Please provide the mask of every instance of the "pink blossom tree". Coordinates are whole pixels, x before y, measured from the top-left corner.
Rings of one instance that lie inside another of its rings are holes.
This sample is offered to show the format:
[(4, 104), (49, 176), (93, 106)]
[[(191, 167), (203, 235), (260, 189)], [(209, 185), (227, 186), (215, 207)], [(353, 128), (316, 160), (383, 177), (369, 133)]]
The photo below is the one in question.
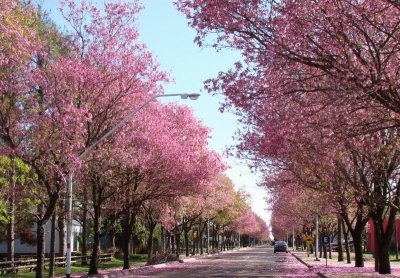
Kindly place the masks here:
[[(397, 153), (392, 152), (383, 158), (382, 148), (396, 148), (391, 135), (398, 133), (393, 127), (398, 125), (397, 97), (398, 83), (396, 76), (398, 69), (398, 7), (390, 1), (343, 1), (335, 2), (322, 0), (313, 2), (301, 1), (276, 3), (272, 1), (228, 1), (222, 2), (209, 1), (178, 1), (178, 8), (186, 14), (191, 24), (198, 32), (197, 42), (202, 45), (209, 33), (217, 33), (216, 47), (232, 46), (242, 52), (245, 59), (232, 70), (207, 83), (209, 91), (222, 91), (227, 97), (225, 107), (233, 108), (248, 126), (240, 135), (243, 140), (240, 148), (250, 155), (267, 158), (257, 160), (258, 165), (264, 166), (274, 157), (274, 167), (281, 168), (288, 167), (295, 157), (311, 151), (318, 155), (311, 155), (309, 162), (318, 163), (320, 158), (327, 158), (327, 164), (343, 176), (340, 180), (359, 195), (368, 198), (368, 192), (375, 196), (373, 200), (367, 201), (361, 197), (353, 201), (365, 211), (360, 214), (358, 230), (363, 227), (367, 213), (383, 215), (377, 212), (375, 205), (386, 198), (370, 185), (379, 183), (383, 186), (397, 183), (396, 170), (390, 167), (379, 167), (379, 163), (386, 165), (397, 165)], [(388, 198), (385, 202), (392, 208), (397, 195), (395, 186), (383, 190)], [(390, 273), (390, 267), (382, 254), (379, 273)], [(367, 154), (368, 150), (380, 155), (376, 162), (357, 156)], [(307, 169), (320, 181), (321, 174), (308, 164)], [(373, 173), (390, 178), (386, 182), (380, 183)], [(300, 174), (304, 166), (300, 163), (290, 169), (298, 169)], [(330, 179), (332, 185), (338, 180)], [(367, 182), (356, 184), (355, 180)], [(355, 178), (347, 173), (355, 173)], [(321, 145), (327, 148), (314, 148)], [(391, 234), (391, 227), (386, 231)]]
[[(63, 175), (67, 170), (69, 165), (75, 161), (77, 151), (81, 146), (78, 138), (82, 135), (81, 129), (76, 128), (85, 117), (86, 110), (74, 107), (72, 101), (74, 94), (68, 94), (79, 78), (77, 72), (70, 72), (69, 63), (65, 63), (60, 51), (67, 48), (60, 35), (55, 29), (44, 23), (39, 14), (33, 7), (24, 5), (18, 1), (3, 1), (2, 6), (2, 20), (1, 65), (2, 69), (1, 100), (1, 152), (14, 156), (20, 157), (32, 170), (37, 177), (37, 182), (32, 184), (36, 199), (40, 200), (36, 214), (37, 236), (37, 277), (42, 277), (43, 273), (44, 247), (44, 225), (52, 215), (60, 194), (63, 188)], [(69, 81), (64, 89), (65, 95), (58, 94), (58, 85), (65, 84), (68, 77)]]

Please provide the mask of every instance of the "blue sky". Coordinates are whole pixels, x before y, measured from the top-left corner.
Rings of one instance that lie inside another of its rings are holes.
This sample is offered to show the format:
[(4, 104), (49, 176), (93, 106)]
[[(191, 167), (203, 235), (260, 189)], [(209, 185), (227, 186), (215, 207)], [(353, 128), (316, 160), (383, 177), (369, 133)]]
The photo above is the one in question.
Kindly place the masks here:
[[(237, 117), (229, 112), (220, 113), (218, 109), (220, 103), (224, 99), (220, 96), (209, 96), (203, 89), (203, 82), (207, 79), (217, 76), (218, 72), (228, 70), (236, 61), (240, 60), (240, 54), (232, 50), (225, 50), (218, 52), (211, 48), (200, 48), (194, 43), (195, 31), (188, 27), (185, 16), (179, 13), (172, 4), (172, 0), (141, 0), (145, 7), (139, 18), (139, 25), (141, 41), (145, 43), (160, 63), (162, 69), (169, 72), (174, 81), (166, 87), (166, 93), (201, 93), (201, 97), (196, 101), (172, 100), (192, 107), (196, 116), (202, 120), (203, 124), (211, 128), (210, 148), (222, 153), (226, 147), (235, 144), (233, 137), (237, 127)], [(265, 209), (266, 205), (264, 199), (266, 195), (264, 190), (256, 186), (256, 182), (260, 179), (260, 175), (251, 173), (245, 164), (234, 158), (230, 158), (226, 161), (231, 167), (226, 174), (232, 179), (237, 189), (242, 188), (251, 194), (251, 204), (253, 211), (263, 218), (268, 224), (270, 215)], [(62, 25), (61, 17), (58, 11), (60, 0), (43, 0), (44, 8), (50, 12), (50, 16), (58, 25)]]

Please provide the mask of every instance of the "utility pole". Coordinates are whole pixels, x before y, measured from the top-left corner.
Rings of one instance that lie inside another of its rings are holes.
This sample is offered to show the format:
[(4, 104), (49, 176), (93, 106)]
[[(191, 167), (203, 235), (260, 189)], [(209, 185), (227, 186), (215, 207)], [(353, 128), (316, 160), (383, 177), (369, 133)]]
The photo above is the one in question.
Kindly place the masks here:
[(318, 220), (319, 220), (318, 217), (318, 213), (317, 211), (316, 218), (316, 248), (315, 252), (316, 250), (315, 257), (316, 255), (315, 261), (319, 261), (319, 252), (318, 254), (319, 250), (319, 228), (318, 223), (319, 225)]
[(295, 248), (295, 240), (294, 227), (293, 227), (292, 242), (292, 249), (294, 252)]

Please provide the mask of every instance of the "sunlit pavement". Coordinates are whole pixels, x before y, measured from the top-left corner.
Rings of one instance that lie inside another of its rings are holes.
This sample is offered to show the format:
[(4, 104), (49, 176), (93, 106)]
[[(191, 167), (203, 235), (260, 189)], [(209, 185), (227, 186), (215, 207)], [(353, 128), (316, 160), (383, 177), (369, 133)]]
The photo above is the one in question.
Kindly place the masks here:
[(310, 270), (289, 253), (281, 253), (273, 254), (273, 247), (257, 247), (255, 248), (245, 248), (238, 251), (233, 251), (211, 256), (204, 258), (194, 259), (181, 263), (166, 264), (148, 268), (140, 268), (123, 271), (109, 272), (101, 277), (318, 277), (315, 273)]

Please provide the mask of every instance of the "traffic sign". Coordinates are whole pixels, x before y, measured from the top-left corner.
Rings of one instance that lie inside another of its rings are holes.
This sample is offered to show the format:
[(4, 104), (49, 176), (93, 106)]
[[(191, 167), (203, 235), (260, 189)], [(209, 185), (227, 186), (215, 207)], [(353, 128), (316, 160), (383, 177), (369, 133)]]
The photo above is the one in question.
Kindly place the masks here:
[[(325, 246), (329, 244), (330, 243), (330, 239), (329, 235), (324, 235), (323, 238), (323, 242)], [(327, 256), (328, 258), (327, 254), (325, 258), (326, 258), (326, 267), (327, 265)]]
[(308, 244), (312, 244), (313, 240), (313, 237), (309, 235), (304, 235), (304, 237), (303, 237), (306, 243)]

